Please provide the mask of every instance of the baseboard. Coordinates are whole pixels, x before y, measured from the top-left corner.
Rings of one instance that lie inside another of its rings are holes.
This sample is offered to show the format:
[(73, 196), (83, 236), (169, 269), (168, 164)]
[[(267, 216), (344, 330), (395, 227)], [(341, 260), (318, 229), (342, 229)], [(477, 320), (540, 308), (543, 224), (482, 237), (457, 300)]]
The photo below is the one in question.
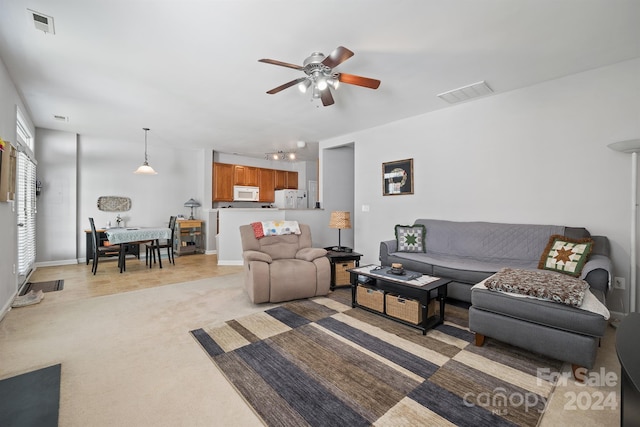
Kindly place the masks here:
[(5, 315), (11, 310), (11, 306), (18, 293), (18, 291), (16, 291), (8, 300), (4, 306), (2, 308), (0, 312), (0, 321), (2, 321)]
[(218, 265), (221, 266), (241, 266), (243, 265), (243, 261), (241, 260), (234, 260), (224, 261), (218, 260)]
[(82, 261), (79, 259), (69, 259), (67, 260), (61, 260), (42, 262), (36, 262), (34, 265), (36, 268), (41, 267), (62, 266), (63, 265), (73, 265), (78, 264)]

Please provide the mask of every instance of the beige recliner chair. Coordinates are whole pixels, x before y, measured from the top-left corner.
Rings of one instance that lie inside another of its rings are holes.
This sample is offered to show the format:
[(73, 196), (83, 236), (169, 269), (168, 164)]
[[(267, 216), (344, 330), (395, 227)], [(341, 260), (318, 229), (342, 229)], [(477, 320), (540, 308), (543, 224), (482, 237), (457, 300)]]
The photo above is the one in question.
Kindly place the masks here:
[(292, 234), (288, 235), (268, 236), (257, 239), (251, 225), (240, 226), (244, 263), (245, 285), (252, 303), (278, 302), (329, 294), (330, 288), (330, 265), (325, 249), (311, 247), (312, 243), (310, 228), (305, 224), (299, 224), (301, 235)]

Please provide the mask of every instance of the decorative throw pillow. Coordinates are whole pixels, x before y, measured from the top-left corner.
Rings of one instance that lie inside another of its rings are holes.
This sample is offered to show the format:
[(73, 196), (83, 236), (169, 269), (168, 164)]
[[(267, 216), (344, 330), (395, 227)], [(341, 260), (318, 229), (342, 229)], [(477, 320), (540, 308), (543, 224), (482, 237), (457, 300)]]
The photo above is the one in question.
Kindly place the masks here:
[(397, 252), (426, 252), (425, 242), (426, 234), (426, 227), (423, 225), (414, 225), (410, 226), (406, 225), (395, 225), (395, 232), (397, 243)]
[(256, 239), (260, 239), (265, 236), (262, 224), (262, 222), (254, 222), (250, 224), (254, 232), (254, 235)]
[(573, 239), (560, 235), (552, 235), (549, 240), (548, 244), (543, 253), (539, 262), (538, 268), (566, 274), (577, 277), (581, 274), (582, 269), (590, 254), (594, 243), (592, 239), (588, 238), (582, 239)]

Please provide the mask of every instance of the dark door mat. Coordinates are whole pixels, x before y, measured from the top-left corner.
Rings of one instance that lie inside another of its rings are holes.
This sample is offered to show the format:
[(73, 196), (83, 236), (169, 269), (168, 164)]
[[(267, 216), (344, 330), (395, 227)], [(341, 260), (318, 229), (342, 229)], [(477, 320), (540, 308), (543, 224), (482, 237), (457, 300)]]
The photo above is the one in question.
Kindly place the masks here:
[(0, 425), (16, 427), (36, 426), (41, 427), (58, 426), (61, 365), (57, 364), (52, 366), (12, 377), (0, 381)]
[(22, 296), (33, 290), (35, 292), (41, 290), (44, 292), (49, 292), (62, 290), (64, 285), (64, 280), (52, 280), (54, 281), (36, 282), (28, 282), (23, 289), (19, 295)]

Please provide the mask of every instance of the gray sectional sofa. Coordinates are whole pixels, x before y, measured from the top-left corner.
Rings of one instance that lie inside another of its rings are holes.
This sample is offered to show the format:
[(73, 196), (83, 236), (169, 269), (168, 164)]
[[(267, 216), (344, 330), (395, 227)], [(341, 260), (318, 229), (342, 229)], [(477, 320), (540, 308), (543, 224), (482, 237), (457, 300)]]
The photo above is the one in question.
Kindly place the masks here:
[(448, 288), (448, 296), (462, 301), (471, 302), (471, 287), (505, 267), (528, 269), (536, 269), (541, 256), (551, 235), (557, 234), (576, 239), (591, 237), (595, 243), (588, 262), (584, 266), (581, 277), (589, 283), (594, 294), (603, 302), (611, 279), (611, 266), (609, 240), (604, 236), (593, 236), (584, 228), (547, 225), (538, 225), (480, 222), (460, 222), (431, 219), (417, 219), (414, 224), (423, 224), (426, 229), (426, 253), (398, 252), (396, 239), (381, 242), (380, 247), (379, 259), (382, 265), (401, 263), (405, 269), (421, 272), (425, 274), (453, 279)]
[(482, 345), (485, 335), (538, 353), (571, 363), (575, 375), (579, 379), (578, 367), (591, 368), (594, 363), (599, 340), (604, 334), (607, 322), (603, 315), (555, 302), (526, 298), (520, 298), (485, 289), (470, 289), (475, 285), (506, 267), (536, 271), (540, 259), (552, 235), (561, 235), (574, 239), (591, 238), (594, 242), (590, 257), (584, 265), (580, 277), (589, 283), (591, 292), (603, 304), (612, 279), (612, 265), (609, 253), (609, 242), (606, 236), (593, 236), (584, 228), (547, 225), (509, 224), (482, 222), (459, 222), (430, 219), (420, 219), (415, 222), (426, 227), (425, 252), (398, 252), (396, 240), (383, 241), (380, 245), (380, 261), (382, 265), (401, 263), (405, 269), (421, 272), (425, 274), (453, 279), (448, 288), (448, 297), (472, 303), (469, 312), (469, 329), (476, 333), (476, 345)]

